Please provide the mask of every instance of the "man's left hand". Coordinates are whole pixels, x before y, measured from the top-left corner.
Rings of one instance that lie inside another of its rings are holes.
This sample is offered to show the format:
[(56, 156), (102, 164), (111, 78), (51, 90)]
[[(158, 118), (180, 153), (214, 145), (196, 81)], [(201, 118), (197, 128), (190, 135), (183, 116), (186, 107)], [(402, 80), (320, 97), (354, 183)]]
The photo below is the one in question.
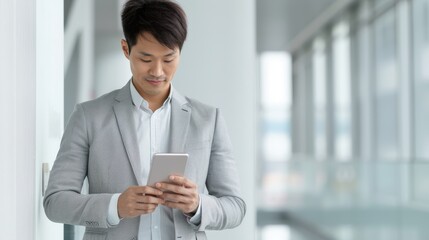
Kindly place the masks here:
[(161, 204), (168, 207), (180, 209), (183, 213), (192, 215), (196, 212), (199, 206), (199, 196), (196, 184), (190, 180), (184, 177), (178, 176), (170, 176), (169, 180), (172, 182), (166, 183), (158, 183), (154, 186), (160, 190), (164, 192), (160, 197), (164, 199), (164, 203)]

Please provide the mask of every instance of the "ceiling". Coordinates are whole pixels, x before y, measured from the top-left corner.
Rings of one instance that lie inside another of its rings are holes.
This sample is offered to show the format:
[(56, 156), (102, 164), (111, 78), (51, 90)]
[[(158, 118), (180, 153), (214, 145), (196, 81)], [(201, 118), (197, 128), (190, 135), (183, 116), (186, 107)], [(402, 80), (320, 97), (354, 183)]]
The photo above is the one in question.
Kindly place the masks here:
[(311, 23), (338, 0), (256, 0), (257, 6), (256, 14), (257, 16), (257, 48), (258, 52), (267, 51), (272, 51), (287, 50), (293, 39)]

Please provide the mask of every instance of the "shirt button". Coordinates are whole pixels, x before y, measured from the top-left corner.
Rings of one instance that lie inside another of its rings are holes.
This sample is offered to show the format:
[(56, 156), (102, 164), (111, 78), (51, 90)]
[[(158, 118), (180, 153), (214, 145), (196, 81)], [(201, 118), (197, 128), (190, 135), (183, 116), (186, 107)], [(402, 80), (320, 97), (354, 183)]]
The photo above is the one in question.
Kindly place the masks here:
[(158, 226), (154, 226), (154, 229), (158, 229)]

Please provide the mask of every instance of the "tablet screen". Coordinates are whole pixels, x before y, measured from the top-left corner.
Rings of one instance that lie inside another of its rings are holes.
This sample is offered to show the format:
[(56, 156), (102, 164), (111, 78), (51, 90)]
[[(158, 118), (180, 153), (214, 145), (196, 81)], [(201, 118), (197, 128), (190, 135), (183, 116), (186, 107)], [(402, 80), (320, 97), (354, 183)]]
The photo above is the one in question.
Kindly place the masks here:
[(153, 156), (147, 184), (149, 186), (153, 186), (159, 182), (169, 182), (169, 176), (174, 175), (183, 176), (185, 171), (186, 163), (188, 158), (188, 154), (180, 153), (181, 154), (175, 153), (157, 153), (153, 155)]

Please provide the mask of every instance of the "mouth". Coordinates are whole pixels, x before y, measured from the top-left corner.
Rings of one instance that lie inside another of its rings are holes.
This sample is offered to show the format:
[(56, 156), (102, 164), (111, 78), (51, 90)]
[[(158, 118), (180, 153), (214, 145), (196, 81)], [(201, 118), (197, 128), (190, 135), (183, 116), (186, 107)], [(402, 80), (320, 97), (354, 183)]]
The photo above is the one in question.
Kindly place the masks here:
[(156, 81), (154, 82), (161, 81), (165, 81), (166, 79), (166, 77), (147, 77), (149, 78), (145, 78), (145, 80), (150, 81)]
[(147, 79), (145, 80), (151, 84), (151, 85), (155, 85), (156, 86), (161, 84), (166, 81), (164, 80), (166, 79)]

